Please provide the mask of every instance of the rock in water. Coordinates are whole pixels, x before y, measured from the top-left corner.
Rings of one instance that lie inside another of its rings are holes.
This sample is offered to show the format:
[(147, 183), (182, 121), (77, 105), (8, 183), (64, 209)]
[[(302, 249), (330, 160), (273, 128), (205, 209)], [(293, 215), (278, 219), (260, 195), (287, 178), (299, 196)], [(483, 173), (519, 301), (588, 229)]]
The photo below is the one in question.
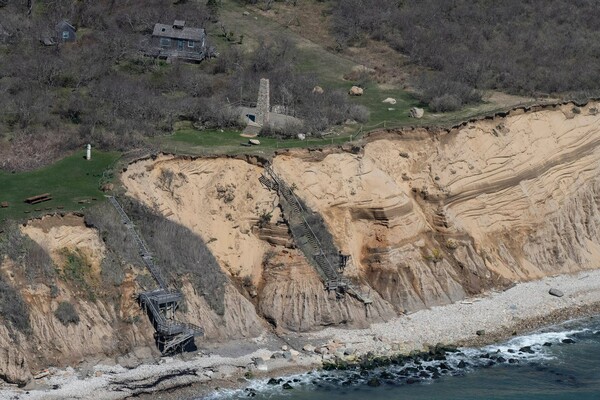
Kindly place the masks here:
[(381, 385), (381, 383), (378, 378), (374, 377), (367, 382), (367, 385), (373, 387), (377, 387)]
[(559, 297), (563, 297), (564, 295), (565, 294), (561, 291), (555, 288), (552, 288), (549, 290), (549, 294), (553, 296)]

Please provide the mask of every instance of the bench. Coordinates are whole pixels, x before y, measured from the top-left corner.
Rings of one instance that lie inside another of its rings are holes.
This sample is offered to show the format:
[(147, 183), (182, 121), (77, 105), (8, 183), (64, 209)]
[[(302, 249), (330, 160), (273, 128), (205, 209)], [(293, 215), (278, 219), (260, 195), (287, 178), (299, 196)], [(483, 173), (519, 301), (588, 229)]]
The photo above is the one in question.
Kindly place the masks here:
[(51, 200), (52, 198), (50, 193), (45, 193), (39, 195), (33, 196), (25, 199), (25, 202), (29, 204), (35, 204)]

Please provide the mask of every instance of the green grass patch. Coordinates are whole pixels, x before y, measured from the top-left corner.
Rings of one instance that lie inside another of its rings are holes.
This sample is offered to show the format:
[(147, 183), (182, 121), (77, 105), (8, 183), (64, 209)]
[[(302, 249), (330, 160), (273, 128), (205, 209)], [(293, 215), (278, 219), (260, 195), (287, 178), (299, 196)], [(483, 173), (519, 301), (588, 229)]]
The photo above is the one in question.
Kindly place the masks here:
[[(404, 90), (398, 89), (381, 89), (379, 85), (375, 84), (369, 84), (364, 88), (364, 92), (362, 96), (353, 97), (353, 101), (368, 108), (370, 112), (370, 116), (367, 125), (385, 124), (390, 127), (413, 122), (414, 120), (409, 117), (409, 111), (413, 106), (421, 107), (419, 100)], [(396, 100), (396, 104), (382, 103), (388, 97)]]
[(309, 138), (304, 140), (294, 139), (282, 139), (267, 137), (257, 137), (261, 144), (249, 147), (241, 144), (247, 144), (249, 139), (240, 136), (241, 131), (229, 130), (206, 130), (200, 131), (192, 129), (184, 129), (176, 132), (170, 136), (157, 138), (155, 139), (163, 150), (173, 152), (180, 154), (236, 154), (241, 153), (254, 154), (269, 153), (276, 149), (321, 147), (325, 146), (345, 143), (349, 140), (349, 136), (343, 136), (329, 137), (324, 139), (318, 138)]
[[(78, 152), (59, 161), (49, 166), (35, 171), (13, 174), (5, 172), (0, 172), (0, 202), (9, 202), (9, 208), (0, 208), (0, 221), (6, 219), (20, 219), (43, 214), (59, 210), (71, 211), (78, 210), (103, 199), (103, 194), (100, 190), (101, 181), (106, 181), (112, 179), (112, 168), (121, 154), (117, 152), (105, 152), (93, 151), (91, 161), (84, 160), (84, 152)], [(23, 202), (26, 198), (44, 193), (51, 193), (52, 200), (32, 205)]]

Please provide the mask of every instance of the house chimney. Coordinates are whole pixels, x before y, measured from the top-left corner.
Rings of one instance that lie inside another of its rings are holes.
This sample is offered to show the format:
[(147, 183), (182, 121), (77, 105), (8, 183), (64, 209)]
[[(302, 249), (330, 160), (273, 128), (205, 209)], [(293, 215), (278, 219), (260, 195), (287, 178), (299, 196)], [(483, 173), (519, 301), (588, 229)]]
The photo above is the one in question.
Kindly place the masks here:
[(185, 21), (183, 20), (175, 20), (173, 24), (173, 28), (176, 29), (183, 29), (185, 25)]

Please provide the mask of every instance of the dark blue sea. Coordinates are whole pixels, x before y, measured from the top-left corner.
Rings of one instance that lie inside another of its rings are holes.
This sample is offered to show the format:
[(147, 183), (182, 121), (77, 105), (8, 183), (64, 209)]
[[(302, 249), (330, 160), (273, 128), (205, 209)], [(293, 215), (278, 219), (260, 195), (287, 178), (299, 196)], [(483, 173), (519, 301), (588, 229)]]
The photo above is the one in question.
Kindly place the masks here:
[[(600, 316), (541, 330), (528, 335), (516, 337), (504, 343), (477, 349), (460, 348), (458, 352), (447, 353), (444, 360), (411, 360), (398, 365), (392, 365), (371, 370), (333, 371), (314, 371), (310, 373), (285, 377), (277, 384), (269, 384), (265, 381), (251, 381), (246, 389), (221, 391), (213, 395), (209, 399), (245, 399), (326, 400), (391, 399), (414, 400), (428, 399), (451, 400), (488, 399), (559, 400), (600, 400)], [(293, 388), (283, 389), (283, 383), (287, 383)]]

